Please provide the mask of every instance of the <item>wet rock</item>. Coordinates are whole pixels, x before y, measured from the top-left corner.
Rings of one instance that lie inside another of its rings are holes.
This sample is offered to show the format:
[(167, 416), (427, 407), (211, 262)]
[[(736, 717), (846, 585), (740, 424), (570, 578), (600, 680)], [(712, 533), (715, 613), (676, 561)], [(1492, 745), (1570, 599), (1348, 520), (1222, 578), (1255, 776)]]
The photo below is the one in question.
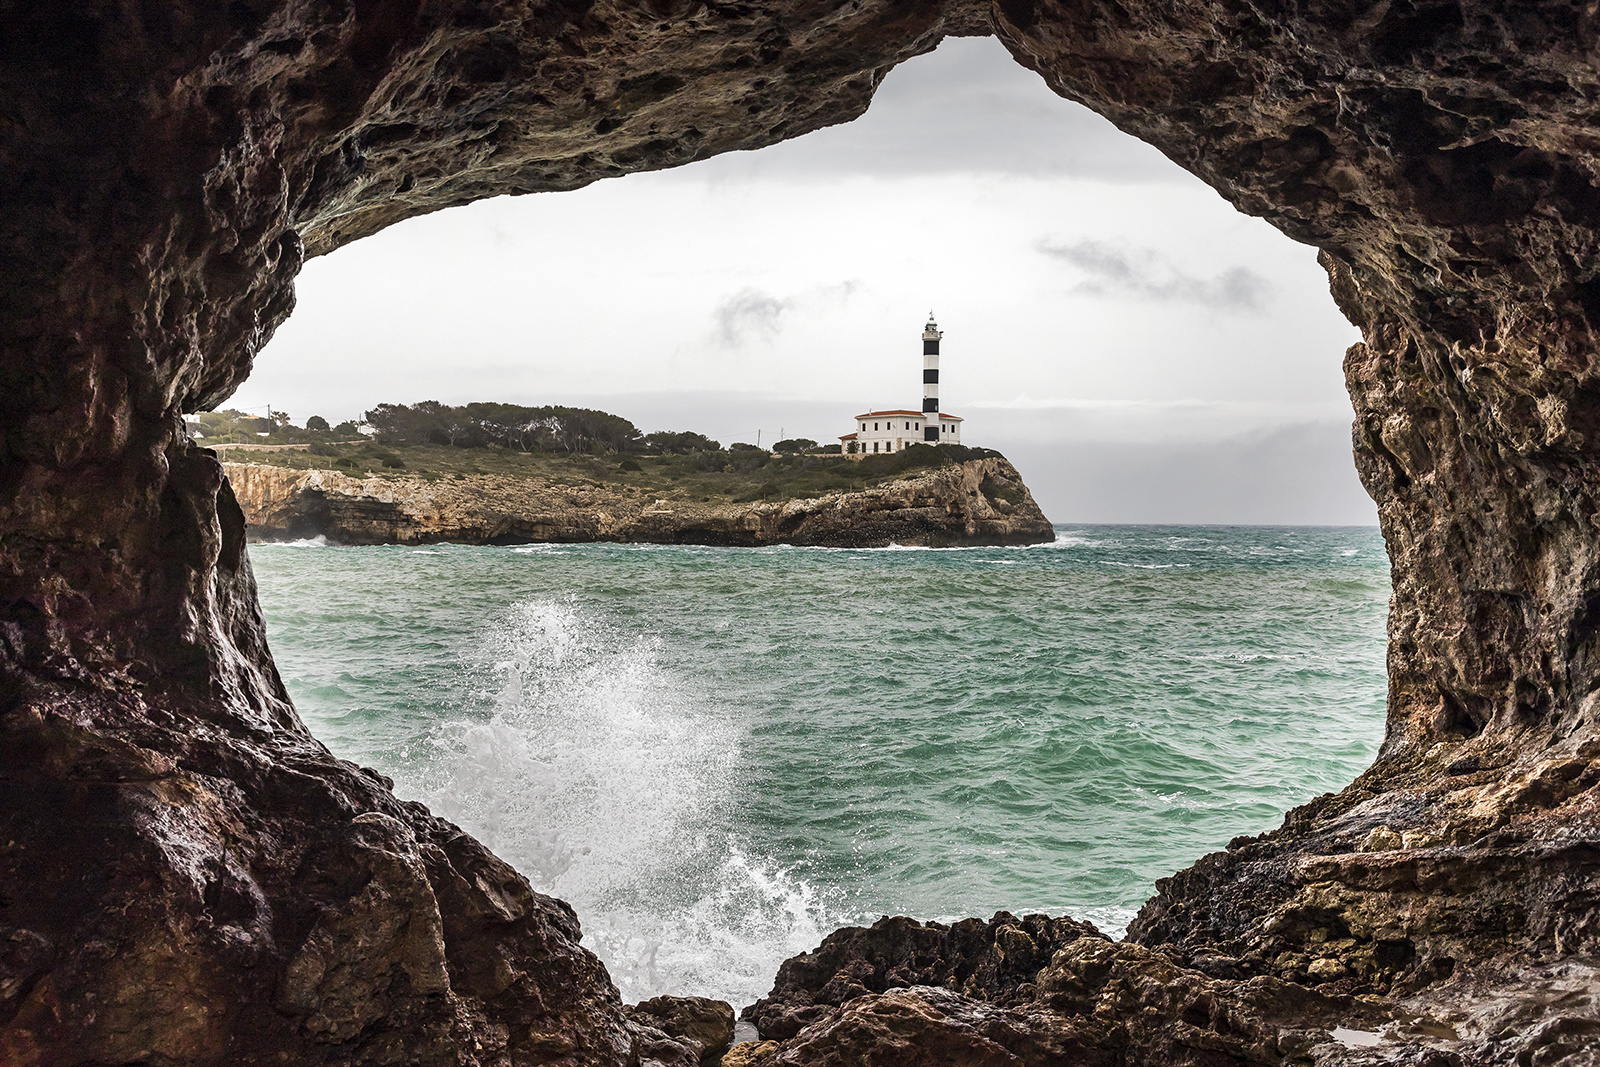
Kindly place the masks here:
[[(808, 1000), (798, 1011), (777, 1012), (778, 992), (749, 1011), (770, 1021), (773, 1037), (782, 1034), (770, 1063), (799, 1065), (896, 1063), (1046, 1065), (1068, 1063), (1089, 1065), (1222, 1063), (1273, 1065), (1330, 1052), (1331, 1029), (1342, 1026), (1380, 1027), (1412, 1014), (1396, 1006), (1366, 1003), (1267, 978), (1242, 983), (1212, 978), (1140, 946), (1113, 942), (1086, 925), (1034, 916), (1032, 926), (1053, 944), (1049, 955), (1017, 957), (1009, 980), (963, 983), (963, 990), (910, 983), (867, 992), (855, 980), (872, 969), (850, 944), (873, 943), (867, 954), (882, 955), (884, 947), (905, 948), (926, 960), (937, 950), (936, 929), (904, 919), (882, 921), (869, 931), (841, 931), (878, 937), (841, 938), (836, 933), (816, 952), (788, 961), (780, 972), (779, 991), (789, 986), (788, 1003)], [(1026, 927), (1004, 913), (989, 924), (993, 945), (1018, 936)], [(803, 971), (810, 987), (823, 991), (808, 998), (796, 988), (795, 973)]]
[(701, 997), (660, 996), (642, 1002), (627, 1009), (630, 1019), (641, 1024), (651, 1026), (675, 1038), (692, 1044), (698, 1060), (713, 1060), (728, 1049), (734, 1038), (735, 1018), (732, 1006), (722, 1001)]
[(172, 706), (79, 698), (52, 703), (37, 699), (4, 719), (0, 737), (0, 896), (9, 933), (0, 945), (0, 995), (6, 996), (0, 1060), (9, 1065), (96, 1062), (201, 1063), (371, 1063), (454, 1064), (503, 1058), (623, 1064), (635, 1041), (602, 965), (579, 945), (580, 927), (568, 906), (532, 891), (522, 877), (464, 833), (415, 804), (397, 801), (382, 777), (333, 758), (301, 733), (233, 735), (215, 726), (179, 734), (156, 726)]
[(914, 986), (858, 997), (802, 1030), (794, 1039), (782, 1043), (769, 1063), (786, 1067), (895, 1067), (910, 1063), (932, 1067), (1046, 1067), (1068, 1063), (1085, 1067), (1111, 1067), (1119, 1062), (1113, 1048), (1100, 1045), (1096, 1031), (1054, 1014), (1000, 1009), (941, 988)]
[(781, 966), (770, 995), (745, 1009), (741, 1017), (754, 1024), (763, 1038), (787, 1039), (856, 997), (908, 986), (940, 986), (989, 1003), (1005, 1005), (1033, 1000), (1037, 975), (1058, 949), (1083, 937), (1104, 938), (1091, 924), (1033, 914), (1020, 919), (1002, 911), (986, 923), (972, 918), (950, 926), (886, 916), (869, 928), (851, 927), (834, 932), (813, 952), (791, 958)]

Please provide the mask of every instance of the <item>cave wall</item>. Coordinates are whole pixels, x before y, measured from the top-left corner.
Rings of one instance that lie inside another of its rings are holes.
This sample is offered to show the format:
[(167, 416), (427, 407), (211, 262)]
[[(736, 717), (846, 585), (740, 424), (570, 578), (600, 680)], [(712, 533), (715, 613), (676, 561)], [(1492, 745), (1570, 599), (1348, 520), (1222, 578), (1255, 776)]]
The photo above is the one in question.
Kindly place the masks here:
[[(649, 1), (155, 0), (56, 5), (0, 0), (0, 1058), (8, 1062), (253, 1062), (289, 1049), (302, 1062), (627, 1061), (638, 1041), (568, 915), (447, 825), (393, 799), (378, 776), (332, 759), (299, 724), (268, 654), (236, 504), (213, 455), (183, 438), (180, 415), (226, 399), (291, 308), (300, 263), (407, 217), (501, 193), (552, 191), (777, 141), (859, 115), (887, 69), (951, 34), (994, 33), (1060, 94), (1086, 103), (1204, 179), (1234, 204), (1321, 250), (1337, 301), (1365, 337), (1347, 356), (1357, 465), (1378, 509), (1393, 563), (1388, 734), (1378, 764), (1350, 788), (1164, 883), (1131, 934), (1223, 979), (1271, 973), (1353, 992), (1419, 988), (1509, 951), (1598, 952), (1594, 693), (1600, 690), (1600, 566), (1595, 465), (1600, 405), (1593, 360), (1600, 305), (1596, 236), (1597, 17), (1582, 3), (998, 0)], [(1313, 967), (1331, 932), (1361, 966)]]

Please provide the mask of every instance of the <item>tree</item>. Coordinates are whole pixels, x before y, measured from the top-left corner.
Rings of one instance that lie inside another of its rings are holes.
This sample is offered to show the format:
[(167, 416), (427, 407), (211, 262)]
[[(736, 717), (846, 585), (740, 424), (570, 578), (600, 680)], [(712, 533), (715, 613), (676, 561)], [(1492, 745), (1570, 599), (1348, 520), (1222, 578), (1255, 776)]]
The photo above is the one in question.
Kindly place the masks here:
[(682, 432), (656, 431), (643, 437), (639, 445), (646, 451), (664, 454), (677, 454), (682, 455), (698, 452), (718, 452), (722, 450), (721, 444), (701, 434), (687, 431)]
[(315, 431), (328, 431), (330, 426), (326, 419), (318, 415), (313, 415), (306, 420), (305, 429)]
[(772, 446), (772, 451), (780, 453), (802, 453), (818, 447), (818, 441), (802, 438), (780, 440)]

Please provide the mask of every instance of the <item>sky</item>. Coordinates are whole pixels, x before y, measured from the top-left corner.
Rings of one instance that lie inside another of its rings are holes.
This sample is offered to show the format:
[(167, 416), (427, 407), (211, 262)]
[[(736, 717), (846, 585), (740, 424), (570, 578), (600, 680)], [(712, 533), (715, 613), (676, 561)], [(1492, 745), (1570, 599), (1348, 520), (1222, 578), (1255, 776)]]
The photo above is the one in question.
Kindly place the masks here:
[(942, 328), (941, 406), (964, 418), (963, 443), (998, 448), (1016, 463), (1046, 513), (1056, 522), (1374, 524), (1377, 513), (1354, 475), (1341, 356), (1360, 335), (1336, 310), (1314, 252), (1238, 211), (1162, 155), (1052, 92), (992, 39), (952, 39), (891, 71), (863, 118), (755, 152), (734, 153), (673, 170), (606, 180), (574, 192), (498, 198), (404, 222), (306, 265), (298, 281), (298, 308), (260, 355), (253, 375), (224, 406), (345, 420), (383, 402), (490, 400), (605, 408), (649, 430), (696, 430), (726, 443), (801, 436), (832, 443), (862, 410), (921, 406), (921, 330), (931, 310)]

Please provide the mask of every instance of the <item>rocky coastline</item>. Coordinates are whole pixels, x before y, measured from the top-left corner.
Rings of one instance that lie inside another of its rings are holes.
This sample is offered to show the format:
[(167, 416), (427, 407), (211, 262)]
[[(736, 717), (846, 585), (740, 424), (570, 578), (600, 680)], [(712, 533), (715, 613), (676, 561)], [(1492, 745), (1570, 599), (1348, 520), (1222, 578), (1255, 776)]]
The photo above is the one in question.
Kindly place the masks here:
[(492, 544), (615, 542), (749, 546), (783, 544), (830, 547), (1027, 545), (1052, 541), (1055, 533), (1012, 464), (993, 456), (916, 472), (891, 482), (857, 491), (771, 502), (715, 503), (639, 494), (616, 484), (561, 485), (490, 474), (441, 481), (403, 475), (351, 476), (337, 471), (229, 463), (222, 466), (245, 516), (247, 536), (254, 541), (325, 537), (333, 543), (352, 545), (437, 543)]
[[(773, 143), (861, 115), (887, 70), (952, 35), (996, 35), (1023, 66), (1195, 174), (1242, 211), (1317, 249), (1335, 300), (1363, 338), (1345, 354), (1355, 464), (1378, 512), (1392, 564), (1386, 741), (1358, 781), (1162, 881), (1122, 942), (1031, 923), (887, 930), (791, 968), (760, 1018), (804, 1022), (792, 1035), (723, 1056), (796, 1065), (1239, 1064), (1592, 1067), (1600, 1060), (1600, 225), (1600, 18), (1590, 3), (958, 0), (480, 3), (153, 2), (121, 5), (11, 4), (0, 66), (0, 611), (0, 1063), (28, 1067), (324, 1064), (692, 1066), (705, 1051), (628, 1012), (566, 905), (540, 894), (486, 848), (316, 742), (294, 711), (269, 650), (237, 498), (216, 457), (187, 438), (182, 417), (228, 399), (292, 308), (302, 263), (405, 219), (503, 194), (552, 192)], [(967, 981), (991, 955), (1021, 962), (992, 983)]]

